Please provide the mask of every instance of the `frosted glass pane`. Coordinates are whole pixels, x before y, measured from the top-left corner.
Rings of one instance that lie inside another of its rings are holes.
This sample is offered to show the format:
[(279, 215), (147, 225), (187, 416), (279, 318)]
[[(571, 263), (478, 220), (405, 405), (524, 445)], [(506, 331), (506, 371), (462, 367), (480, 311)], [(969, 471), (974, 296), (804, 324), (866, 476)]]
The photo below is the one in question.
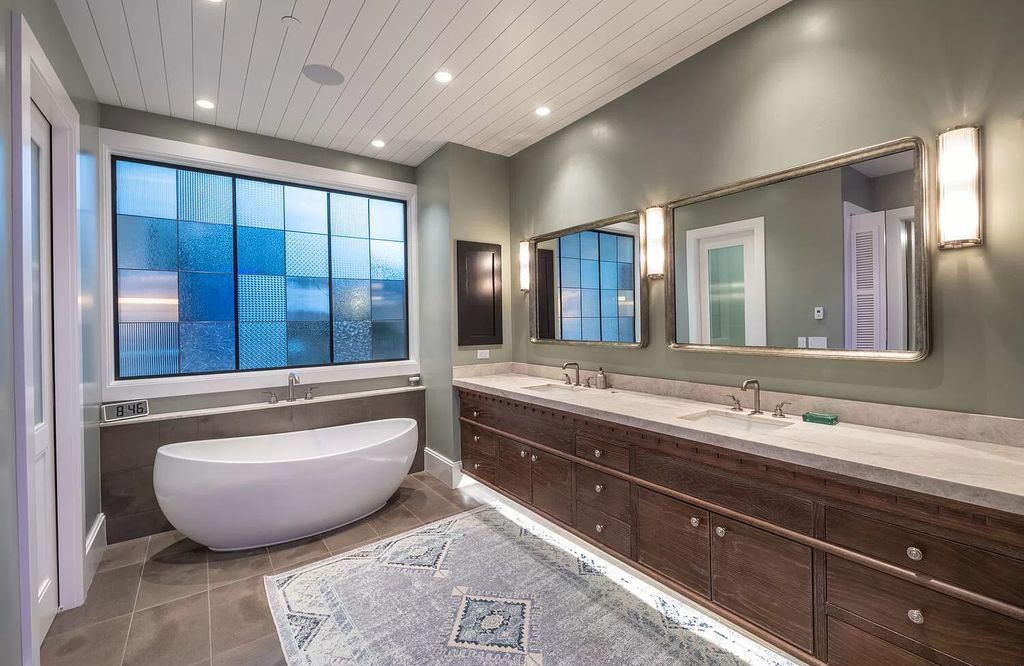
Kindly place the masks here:
[(181, 321), (234, 321), (234, 278), (232, 274), (181, 272), (179, 276), (179, 309)]
[(633, 289), (634, 275), (633, 270), (634, 266), (632, 263), (618, 263), (617, 266), (618, 279), (617, 287), (620, 289)]
[(330, 363), (331, 324), (326, 321), (322, 322), (314, 321), (288, 321), (287, 326), (287, 344), (288, 362), (289, 366), (314, 365), (324, 365)]
[(624, 263), (629, 262), (633, 262), (633, 254), (634, 242), (632, 237), (624, 236), (618, 236), (617, 239), (618, 246), (617, 251), (617, 261)]
[(606, 317), (601, 319), (601, 337), (602, 341), (614, 342), (618, 341), (618, 318), (610, 318)]
[(597, 341), (601, 340), (601, 330), (600, 319), (595, 317), (594, 318), (586, 317), (582, 319), (582, 340), (591, 341)]
[(601, 232), (600, 237), (600, 258), (602, 262), (611, 261), (617, 261), (617, 241), (615, 236)]
[(619, 317), (634, 316), (634, 299), (633, 292), (629, 290), (619, 290), (617, 298), (618, 307), (617, 312)]
[(140, 163), (117, 160), (115, 168), (116, 172), (116, 214), (177, 219), (177, 184), (176, 169)]
[(285, 186), (284, 190), (285, 208), (285, 226), (288, 230), (322, 234), (327, 234), (327, 192), (308, 188)]
[(618, 264), (614, 262), (609, 262), (602, 260), (600, 263), (600, 283), (602, 289), (618, 289)]
[(562, 340), (582, 340), (582, 320), (579, 318), (562, 318)]
[(179, 240), (178, 255), (181, 270), (211, 272), (234, 272), (234, 258), (233, 231), (230, 225), (184, 222), (179, 222), (178, 227)]
[(635, 342), (635, 326), (633, 317), (619, 317), (619, 342)]
[(607, 317), (613, 317), (617, 316), (618, 308), (618, 294), (617, 290), (605, 289), (601, 291), (601, 304), (602, 316)]
[[(287, 282), (287, 317), (289, 321), (309, 320), (324, 321), (329, 320), (329, 302), (328, 279), (293, 277), (288, 277)], [(324, 337), (330, 337), (328, 332)]]
[(233, 224), (232, 183), (231, 177), (187, 170), (178, 170), (178, 219), (190, 221), (229, 225)]
[(238, 275), (238, 313), (239, 321), (285, 321), (287, 312), (286, 307), (286, 279), (282, 276), (246, 275)]
[(405, 281), (373, 281), (371, 289), (372, 319), (376, 321), (383, 320), (397, 320), (405, 318)]
[(377, 360), (390, 360), (407, 358), (406, 334), (404, 321), (374, 321), (372, 325), (372, 359)]
[(587, 317), (599, 317), (601, 314), (600, 295), (600, 291), (596, 289), (583, 289), (581, 293), (582, 305), (582, 316)]
[(341, 194), (330, 193), (331, 215), (331, 234), (364, 238), (369, 236), (369, 200), (365, 197)]
[(319, 277), (328, 277), (328, 236), (324, 235), (287, 231), (286, 236), (286, 274), (296, 276)]
[(278, 184), (236, 178), (237, 225), (244, 226), (278, 229), (284, 229), (284, 187)]
[(364, 239), (336, 237), (331, 237), (331, 273), (333, 278), (369, 279), (370, 275), (370, 256), (369, 241)]
[(333, 316), (336, 321), (345, 320), (351, 321), (364, 320), (369, 320), (371, 316), (371, 289), (369, 280), (343, 279), (333, 280), (332, 297)]
[(370, 277), (374, 279), (387, 280), (403, 280), (405, 276), (405, 245), (401, 242), (370, 240)]
[(174, 272), (130, 270), (118, 270), (118, 322), (178, 322), (178, 274)]
[(581, 287), (580, 270), (580, 260), (576, 259), (562, 257), (560, 260), (560, 283), (562, 287)]
[(582, 259), (599, 260), (599, 237), (598, 232), (590, 231), (580, 233), (580, 256)]
[(181, 357), (180, 373), (195, 373), (235, 370), (235, 331), (233, 322), (202, 322), (188, 323), (182, 322), (179, 331)]
[(372, 323), (368, 320), (363, 321), (336, 321), (333, 326), (334, 336), (334, 354), (336, 363), (364, 362), (372, 359)]
[(404, 240), (405, 220), (405, 205), (399, 202), (371, 199), (369, 203), (370, 219), (370, 238), (399, 241)]
[(239, 327), (239, 369), (257, 369), (282, 367), (287, 364), (286, 322), (254, 323), (240, 322)]
[(178, 223), (172, 219), (153, 218), (119, 215), (117, 219), (116, 235), (117, 239), (117, 253), (116, 260), (118, 268), (124, 268), (173, 271), (178, 269), (177, 247), (178, 241)]
[(118, 377), (125, 378), (177, 374), (179, 368), (178, 323), (131, 322), (118, 324)]
[(580, 258), (580, 239), (579, 234), (573, 234), (559, 238), (559, 254), (561, 258)]
[(581, 305), (581, 290), (573, 288), (563, 288), (561, 291), (561, 317), (578, 317), (582, 316)]
[(709, 296), (710, 334), (712, 344), (727, 345), (745, 345), (745, 307), (743, 245), (710, 249), (707, 256)]
[(581, 287), (596, 289), (600, 287), (599, 278), (599, 265), (598, 261), (590, 260), (580, 260), (581, 274)]
[(243, 274), (256, 274), (283, 275), (285, 271), (285, 240), (283, 231), (269, 229), (238, 227), (237, 231), (238, 273)]

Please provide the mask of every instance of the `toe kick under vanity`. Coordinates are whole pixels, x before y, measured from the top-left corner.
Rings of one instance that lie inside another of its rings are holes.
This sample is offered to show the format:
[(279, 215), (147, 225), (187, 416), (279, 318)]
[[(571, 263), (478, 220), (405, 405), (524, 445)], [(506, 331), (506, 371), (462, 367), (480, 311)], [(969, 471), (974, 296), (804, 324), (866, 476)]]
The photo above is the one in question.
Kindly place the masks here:
[[(887, 434), (890, 450), (901, 437), (928, 444), (928, 437), (854, 426), (831, 427), (788, 421), (794, 430), (790, 450), (802, 455), (800, 464), (788, 461), (780, 434), (703, 432), (676, 415), (700, 403), (660, 396), (603, 392), (600, 400), (582, 391), (537, 392), (526, 387), (537, 377), (498, 375), (455, 380), (459, 397), (463, 471), (771, 643), (808, 662), (837, 666), (1024, 665), (1024, 495), (1005, 491), (1005, 487), (936, 482), (906, 469), (915, 456), (902, 456), (900, 473), (862, 472), (870, 466), (828, 456), (828, 439)], [(1024, 450), (1004, 445), (1008, 453), (1006, 474), (1020, 472)], [(978, 459), (999, 467), (997, 445), (983, 445)], [(927, 470), (928, 454), (915, 457)], [(821, 433), (822, 445), (815, 448), (814, 433)], [(940, 447), (955, 441), (936, 438)]]

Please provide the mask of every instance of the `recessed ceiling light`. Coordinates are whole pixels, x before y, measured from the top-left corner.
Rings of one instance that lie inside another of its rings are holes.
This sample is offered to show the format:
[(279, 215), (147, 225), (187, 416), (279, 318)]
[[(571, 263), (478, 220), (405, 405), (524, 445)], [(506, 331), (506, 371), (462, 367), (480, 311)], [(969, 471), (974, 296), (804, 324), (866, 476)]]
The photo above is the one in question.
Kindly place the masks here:
[(308, 79), (320, 85), (329, 86), (334, 86), (342, 84), (345, 79), (344, 75), (340, 72), (332, 67), (322, 64), (308, 64), (303, 67), (302, 72)]
[(376, 148), (383, 148), (386, 144), (387, 143), (383, 140), (379, 139), (373, 139), (375, 140), (371, 141), (371, 145)]
[(195, 102), (196, 106), (200, 107), (200, 108), (209, 110), (215, 108), (215, 104), (211, 101), (206, 99), (196, 99)]
[(453, 75), (449, 72), (441, 70), (435, 73), (434, 78), (437, 81), (441, 83), (450, 83), (453, 79)]
[(543, 117), (548, 116), (551, 112), (550, 108), (545, 106), (541, 106), (535, 109), (536, 115)]

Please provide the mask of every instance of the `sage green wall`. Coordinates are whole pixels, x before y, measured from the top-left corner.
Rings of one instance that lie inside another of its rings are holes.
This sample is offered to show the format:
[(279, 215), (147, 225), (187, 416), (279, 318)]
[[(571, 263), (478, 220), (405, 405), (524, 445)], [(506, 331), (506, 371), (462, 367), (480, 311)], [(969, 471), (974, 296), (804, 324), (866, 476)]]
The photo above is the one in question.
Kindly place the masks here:
[[(655, 281), (651, 292), (652, 342), (648, 349), (619, 351), (529, 344), (527, 308), (521, 303), (514, 309), (516, 360), (555, 364), (571, 358), (611, 371), (733, 385), (750, 376), (759, 377), (766, 388), (888, 403), (1024, 417), (1024, 402), (1014, 388), (1024, 376), (1024, 193), (1024, 46), (1018, 26), (1024, 25), (1024, 3), (1014, 0), (857, 0), (796, 0), (512, 157), (512, 240), (665, 201), (902, 136), (921, 136), (933, 152), (935, 134), (943, 128), (973, 121), (984, 125), (986, 244), (980, 248), (941, 252), (931, 250), (933, 354), (916, 364), (747, 357), (670, 351), (665, 346), (664, 285)], [(559, 107), (554, 103), (550, 122), (558, 122)]]

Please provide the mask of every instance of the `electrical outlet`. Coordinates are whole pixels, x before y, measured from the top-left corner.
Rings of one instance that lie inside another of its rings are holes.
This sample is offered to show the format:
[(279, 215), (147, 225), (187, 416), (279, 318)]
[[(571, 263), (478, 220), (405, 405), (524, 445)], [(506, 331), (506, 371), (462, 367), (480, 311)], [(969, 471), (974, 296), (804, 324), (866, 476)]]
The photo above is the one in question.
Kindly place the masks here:
[(490, 349), (481, 349), (477, 351), (477, 360), (487, 359), (491, 358), (490, 357)]
[(807, 340), (806, 336), (798, 336), (797, 347), (800, 348), (806, 348), (807, 346)]
[(816, 306), (813, 311), (815, 320), (823, 320), (825, 316), (824, 307), (820, 306)]

